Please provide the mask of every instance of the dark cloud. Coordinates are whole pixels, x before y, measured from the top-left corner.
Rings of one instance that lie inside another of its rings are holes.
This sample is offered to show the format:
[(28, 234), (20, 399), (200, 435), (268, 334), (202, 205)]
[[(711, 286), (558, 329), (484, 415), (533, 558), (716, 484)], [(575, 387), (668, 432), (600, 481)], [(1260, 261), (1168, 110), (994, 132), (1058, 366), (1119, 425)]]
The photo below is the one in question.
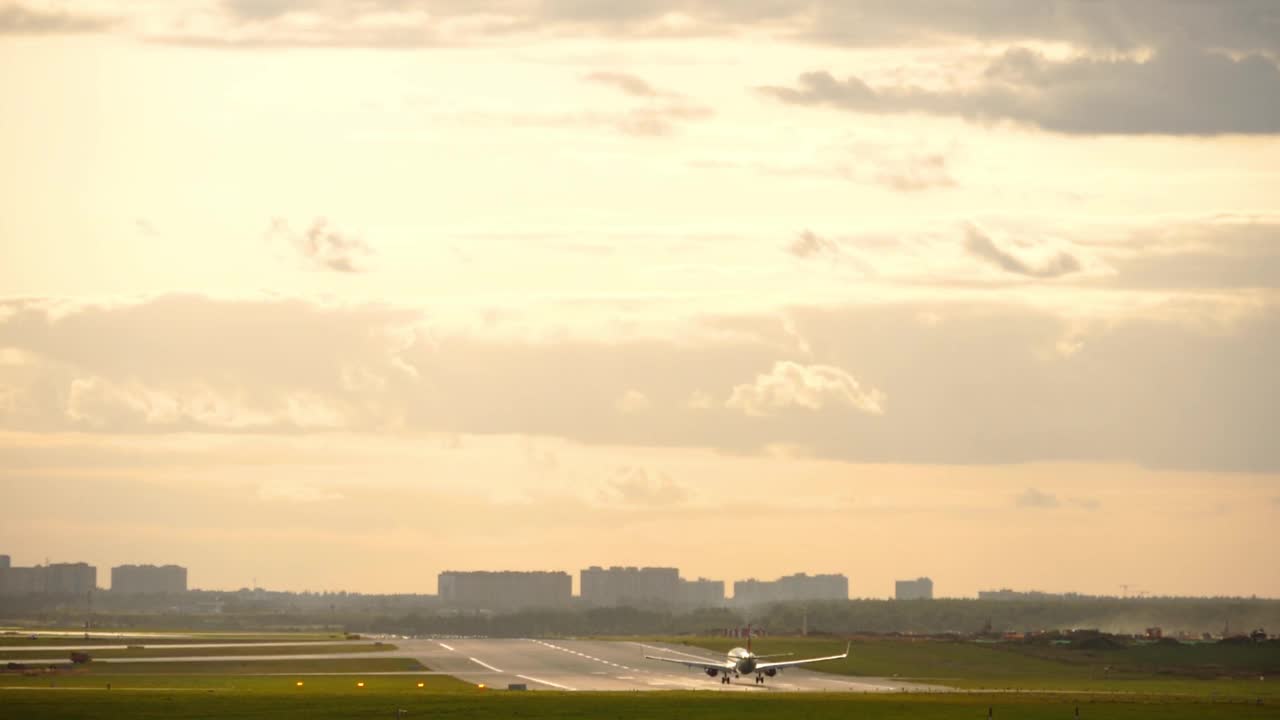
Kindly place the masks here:
[[(270, 33), (277, 24), (281, 42), (352, 44), (352, 33), (370, 19), (404, 14), (422, 44), (435, 44), (440, 25), (463, 24), (467, 36), (522, 33), (606, 36), (703, 36), (732, 34), (746, 30), (766, 30), (785, 38), (844, 46), (935, 45), (940, 43), (1045, 41), (1062, 42), (1106, 50), (1127, 50), (1187, 41), (1200, 47), (1244, 51), (1279, 51), (1280, 9), (1270, 0), (1235, 0), (1217, 3), (1194, 0), (876, 0), (642, 0), (609, 3), (578, 0), (440, 0), (431, 4), (429, 16), (412, 17), (413, 6), (401, 0), (365, 0), (359, 4), (320, 0), (225, 0), (222, 7), (231, 23)], [(321, 20), (319, 34), (294, 34), (284, 24), (292, 13), (304, 13)], [(357, 33), (357, 42), (377, 44), (380, 37)], [(413, 33), (391, 37), (395, 42), (412, 41)]]
[[(195, 431), (277, 433), (398, 429), (446, 433), (543, 435), (611, 445), (696, 446), (750, 454), (772, 445), (796, 446), (819, 457), (875, 463), (1129, 462), (1164, 468), (1274, 472), (1280, 469), (1280, 448), (1271, 436), (1280, 422), (1280, 309), (1257, 300), (1220, 306), (1181, 300), (1084, 325), (1031, 307), (959, 302), (790, 309), (781, 324), (777, 314), (705, 318), (687, 338), (623, 340), (585, 337), (538, 341), (499, 337), (481, 326), (452, 332), (430, 327), (428, 312), (377, 306), (332, 306), (294, 300), (218, 300), (195, 296), (169, 296), (134, 303), (88, 306), (42, 301), (12, 301), (0, 304), (0, 388), (0, 426), (8, 430), (142, 433)], [(737, 386), (794, 360), (796, 333), (809, 345), (807, 364), (840, 369), (891, 400), (881, 415), (845, 402), (812, 403), (802, 411), (747, 413), (723, 405)], [(648, 413), (619, 414), (615, 400), (630, 389), (652, 400)], [(690, 411), (689, 398), (700, 391), (718, 400), (710, 407)], [(1056, 350), (1067, 335), (1074, 345), (1070, 355)]]
[(1061, 504), (1056, 495), (1044, 492), (1034, 488), (1027, 488), (1024, 492), (1019, 494), (1015, 499), (1015, 504), (1018, 508), (1033, 509), (1051, 509), (1060, 507)]
[(1146, 60), (1080, 58), (1058, 62), (1026, 49), (1012, 49), (990, 64), (977, 87), (932, 91), (915, 87), (874, 88), (855, 76), (841, 81), (824, 71), (802, 74), (798, 87), (764, 87), (761, 91), (784, 102), (801, 105), (824, 106), (865, 113), (917, 113), (956, 116), (979, 122), (1010, 121), (1066, 134), (1175, 135), (1280, 134), (1280, 70), (1272, 59), (1257, 53), (1234, 58), (1181, 45), (1161, 49)]
[[(1185, 43), (1201, 48), (1243, 52), (1280, 52), (1280, 7), (1272, 0), (971, 0), (631, 0), (624, 2), (569, 0), (437, 0), (426, 6), (399, 0), (223, 0), (213, 6), (222, 15), (222, 27), (193, 30), (188, 4), (176, 1), (169, 7), (151, 7), (133, 12), (149, 39), (224, 48), (299, 46), (369, 47), (426, 47), (473, 43), (497, 36), (532, 35), (614, 37), (703, 37), (762, 31), (784, 39), (843, 46), (932, 46), (951, 43), (1063, 42), (1100, 51), (1129, 50)], [(28, 9), (18, 3), (0, 10), (1, 23), (28, 32), (105, 30), (109, 23)]]
[(834, 240), (820, 236), (810, 230), (804, 230), (787, 245), (786, 249), (788, 253), (800, 258), (808, 258), (826, 255), (838, 255), (840, 251), (839, 245)]
[(275, 219), (268, 231), (268, 238), (285, 238), (297, 252), (312, 266), (342, 273), (361, 272), (360, 262), (373, 254), (372, 248), (362, 240), (332, 228), (326, 219), (317, 219), (304, 231), (295, 233), (283, 219)]
[(60, 11), (48, 11), (29, 8), (19, 3), (14, 3), (0, 6), (0, 35), (13, 35), (68, 34), (101, 32), (111, 27), (115, 23), (114, 19), (91, 15), (81, 15)]
[(1280, 21), (1280, 6), (1270, 0), (1230, 0), (1226, 2), (1205, 2), (1201, 0), (963, 0), (820, 0), (810, 3), (788, 4), (794, 8), (804, 6), (813, 12), (797, 31), (811, 40), (840, 45), (864, 46), (979, 41), (1006, 43), (1033, 40), (1070, 43), (1103, 50), (1129, 50), (1189, 41), (1201, 47), (1246, 51), (1280, 51), (1280, 36), (1275, 31)]
[(254, 22), (274, 19), (296, 11), (325, 10), (334, 8), (334, 2), (319, 2), (315, 0), (222, 0), (222, 5), (229, 14), (242, 20)]
[(1043, 264), (1035, 266), (1000, 248), (986, 235), (971, 224), (966, 227), (965, 249), (969, 254), (1006, 272), (1036, 278), (1055, 278), (1081, 271), (1081, 265), (1077, 258), (1067, 252), (1059, 252)]

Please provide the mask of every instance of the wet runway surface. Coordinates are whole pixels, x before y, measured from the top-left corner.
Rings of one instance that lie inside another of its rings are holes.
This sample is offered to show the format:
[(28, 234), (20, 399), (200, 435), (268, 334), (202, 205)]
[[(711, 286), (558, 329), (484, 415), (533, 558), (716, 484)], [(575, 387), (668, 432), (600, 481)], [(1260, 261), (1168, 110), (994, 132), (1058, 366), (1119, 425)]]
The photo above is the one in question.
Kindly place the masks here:
[(696, 690), (762, 692), (795, 691), (828, 692), (899, 692), (905, 684), (897, 681), (873, 678), (853, 678), (797, 669), (785, 670), (761, 686), (756, 684), (753, 676), (743, 676), (726, 685), (698, 670), (643, 658), (645, 654), (685, 657), (692, 655), (712, 659), (721, 659), (709, 653), (691, 653), (690, 649), (623, 641), (508, 639), (400, 641), (400, 646), (433, 670), (446, 672), (466, 681), (504, 688), (509, 683), (525, 683), (531, 689), (607, 691)]
[[(96, 658), (93, 663), (134, 663), (241, 662), (262, 660), (357, 659), (410, 657), (419, 661), (434, 674), (447, 674), (471, 683), (502, 689), (517, 683), (526, 685), (529, 690), (609, 691), (697, 690), (743, 692), (893, 692), (905, 690), (944, 690), (889, 679), (840, 676), (802, 669), (786, 669), (760, 686), (747, 674), (726, 685), (697, 669), (686, 669), (679, 665), (644, 659), (644, 654), (715, 659), (721, 657), (684, 646), (677, 647), (626, 641), (511, 639), (399, 639), (391, 641), (398, 649), (384, 652), (362, 652), (291, 655), (201, 656), (154, 658)], [(66, 656), (41, 659), (12, 658), (30, 665), (67, 662)], [(353, 646), (371, 644), (367, 642), (352, 642)]]

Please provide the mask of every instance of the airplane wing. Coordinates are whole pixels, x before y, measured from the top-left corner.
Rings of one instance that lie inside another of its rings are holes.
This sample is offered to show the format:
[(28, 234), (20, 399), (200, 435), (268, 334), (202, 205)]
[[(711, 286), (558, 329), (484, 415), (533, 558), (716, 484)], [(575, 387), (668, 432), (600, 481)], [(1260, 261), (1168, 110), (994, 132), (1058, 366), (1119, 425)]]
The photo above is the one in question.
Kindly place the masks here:
[(830, 656), (820, 657), (778, 662), (764, 662), (756, 664), (756, 671), (761, 671), (771, 669), (782, 669), (806, 664), (846, 658), (849, 656), (850, 643), (843, 654)]
[(709, 659), (705, 660), (700, 660), (692, 658), (674, 658), (644, 655), (645, 659), (655, 660), (681, 664), (689, 668), (696, 668), (702, 670), (714, 669), (720, 671), (732, 671), (734, 668), (734, 664), (727, 660), (718, 661)]

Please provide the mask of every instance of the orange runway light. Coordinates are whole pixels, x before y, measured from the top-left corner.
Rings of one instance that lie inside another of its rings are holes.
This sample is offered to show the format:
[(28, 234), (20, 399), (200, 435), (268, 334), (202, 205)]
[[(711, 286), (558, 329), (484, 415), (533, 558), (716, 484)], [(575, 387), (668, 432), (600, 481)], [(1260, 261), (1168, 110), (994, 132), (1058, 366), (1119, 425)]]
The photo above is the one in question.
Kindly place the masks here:
[(425, 683), (423, 682), (418, 682), (417, 685), (418, 688), (423, 688), (425, 687)]
[(482, 689), (481, 690), (485, 689), (485, 684), (481, 683), (477, 685), (478, 689)]
[(356, 683), (357, 687), (362, 688), (366, 685), (365, 684), (363, 681)]
[(299, 681), (295, 683), (297, 687), (301, 687), (305, 684), (304, 683), (303, 681)]

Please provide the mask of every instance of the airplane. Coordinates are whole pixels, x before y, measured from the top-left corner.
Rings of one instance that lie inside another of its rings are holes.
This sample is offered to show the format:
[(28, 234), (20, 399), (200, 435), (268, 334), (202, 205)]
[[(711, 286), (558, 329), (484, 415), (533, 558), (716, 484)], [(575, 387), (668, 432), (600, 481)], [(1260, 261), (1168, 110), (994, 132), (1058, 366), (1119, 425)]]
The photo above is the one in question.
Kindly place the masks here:
[(734, 648), (729, 651), (724, 661), (694, 659), (691, 655), (689, 658), (674, 658), (644, 655), (646, 659), (682, 664), (687, 667), (701, 669), (711, 677), (721, 676), (721, 684), (730, 684), (731, 676), (735, 678), (745, 674), (756, 673), (755, 682), (764, 685), (766, 676), (773, 677), (780, 671), (792, 667), (825, 661), (847, 658), (851, 644), (847, 645), (844, 654), (777, 662), (760, 662), (761, 659), (790, 655), (791, 653), (776, 655), (755, 655), (751, 649), (751, 635), (748, 627), (747, 648)]

